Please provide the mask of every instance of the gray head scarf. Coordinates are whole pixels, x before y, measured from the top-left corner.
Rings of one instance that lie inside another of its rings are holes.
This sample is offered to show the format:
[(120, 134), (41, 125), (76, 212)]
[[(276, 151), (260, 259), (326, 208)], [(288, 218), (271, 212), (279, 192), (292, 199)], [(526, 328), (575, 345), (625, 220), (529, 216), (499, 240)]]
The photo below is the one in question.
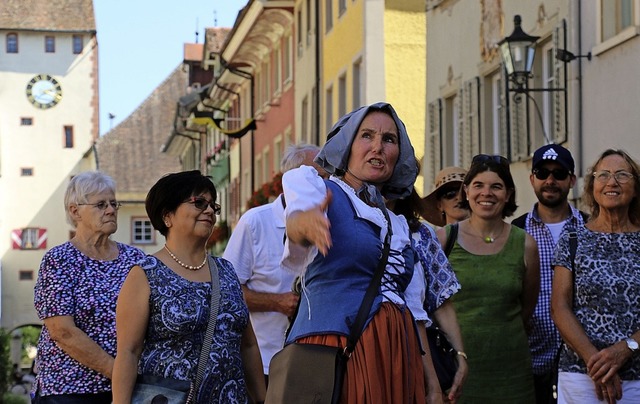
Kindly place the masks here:
[(382, 186), (381, 193), (386, 199), (399, 199), (410, 195), (418, 173), (414, 152), (404, 124), (399, 118), (391, 105), (384, 102), (380, 102), (367, 106), (363, 106), (345, 115), (336, 123), (327, 136), (327, 141), (314, 161), (331, 174), (342, 175), (346, 172), (352, 143), (361, 123), (367, 114), (376, 111), (386, 112), (392, 117), (398, 129), (399, 141), (399, 156), (392, 175)]

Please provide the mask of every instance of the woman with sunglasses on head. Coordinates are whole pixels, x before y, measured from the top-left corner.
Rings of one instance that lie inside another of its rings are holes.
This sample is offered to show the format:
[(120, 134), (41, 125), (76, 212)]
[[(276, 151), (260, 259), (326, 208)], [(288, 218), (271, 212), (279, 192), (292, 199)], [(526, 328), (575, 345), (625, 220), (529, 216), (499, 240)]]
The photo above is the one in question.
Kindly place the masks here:
[(447, 167), (440, 171), (436, 176), (435, 189), (428, 195), (424, 199), (424, 210), (421, 212), (423, 217), (433, 225), (439, 227), (454, 223), (466, 219), (469, 215), (469, 210), (461, 206), (462, 200), (460, 196), (462, 184), (467, 170), (457, 167)]
[[(265, 384), (259, 350), (239, 281), (231, 264), (223, 259), (209, 256), (205, 247), (221, 208), (215, 201), (217, 194), (213, 183), (197, 170), (164, 175), (150, 190), (146, 199), (146, 210), (152, 224), (166, 239), (166, 244), (154, 254), (148, 256), (132, 269), (123, 286), (117, 308), (118, 353), (115, 361), (113, 382), (114, 404), (130, 404), (137, 374), (195, 382), (202, 345), (211, 345), (204, 370), (203, 379), (195, 392), (195, 403), (245, 403), (263, 401), (265, 394)], [(212, 340), (204, 341), (211, 309), (211, 296), (219, 293), (220, 298)], [(212, 291), (211, 274), (217, 271), (220, 291)]]
[[(459, 222), (457, 236), (448, 258), (462, 287), (451, 299), (459, 320), (470, 370), (460, 403), (535, 403), (533, 379), (526, 327), (536, 305), (539, 286), (539, 257), (535, 240), (521, 229), (506, 223), (504, 219), (512, 215), (516, 209), (515, 185), (511, 174), (508, 160), (501, 156), (478, 155), (473, 158), (471, 166), (463, 181), (462, 196), (462, 206), (470, 209), (469, 218)], [(453, 225), (448, 225), (436, 232), (444, 248)]]
[(625, 151), (609, 149), (602, 153), (585, 177), (584, 203), (591, 208), (591, 216), (585, 226), (577, 228), (577, 247), (571, 259), (569, 234), (562, 234), (555, 252), (551, 307), (552, 316), (564, 341), (560, 357), (558, 381), (558, 403), (640, 403), (640, 359), (638, 343), (640, 339), (640, 166)]
[(34, 403), (112, 403), (111, 379), (116, 349), (116, 337), (115, 316), (117, 295), (129, 271), (145, 255), (141, 250), (114, 241), (109, 237), (117, 231), (117, 212), (120, 206), (115, 197), (115, 183), (112, 178), (100, 172), (84, 172), (73, 177), (65, 191), (64, 204), (68, 223), (75, 228), (75, 234), (71, 240), (48, 251), (42, 260), (34, 292), (35, 308), (44, 325), (37, 346), (36, 366), (40, 368), (33, 386)]

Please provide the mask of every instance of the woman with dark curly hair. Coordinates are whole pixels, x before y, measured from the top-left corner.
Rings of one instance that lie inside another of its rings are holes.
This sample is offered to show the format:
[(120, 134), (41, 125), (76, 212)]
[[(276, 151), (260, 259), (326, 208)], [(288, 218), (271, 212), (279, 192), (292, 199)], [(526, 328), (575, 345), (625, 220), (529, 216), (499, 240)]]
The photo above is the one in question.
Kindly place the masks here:
[(221, 208), (215, 201), (217, 194), (213, 182), (198, 171), (189, 171), (165, 175), (149, 191), (146, 201), (146, 209), (152, 224), (167, 239), (164, 247), (134, 267), (125, 281), (117, 306), (116, 319), (118, 350), (114, 366), (113, 391), (115, 404), (130, 404), (137, 373), (191, 382), (195, 381), (201, 349), (204, 344), (209, 317), (212, 289), (211, 270), (219, 272), (219, 307), (212, 340), (208, 341), (211, 346), (202, 381), (196, 388), (194, 403), (244, 403), (264, 400), (265, 384), (259, 350), (239, 281), (231, 264), (226, 260), (208, 255), (205, 246)]
[(609, 149), (602, 153), (585, 178), (584, 202), (591, 207), (591, 218), (584, 227), (577, 229), (577, 247), (573, 261), (570, 252), (569, 234), (563, 234), (556, 249), (551, 303), (552, 316), (565, 342), (561, 352), (558, 377), (559, 403), (595, 403), (603, 400), (609, 403), (640, 403), (640, 360), (638, 343), (640, 339), (640, 166), (625, 151)]
[[(470, 218), (459, 222), (457, 237), (449, 256), (449, 260), (462, 287), (460, 291), (451, 298), (457, 314), (468, 359), (469, 374), (459, 403), (535, 403), (533, 377), (526, 328), (537, 302), (539, 287), (539, 257), (536, 241), (521, 229), (505, 222), (504, 218), (512, 215), (516, 209), (515, 185), (511, 175), (509, 161), (502, 156), (481, 154), (474, 157), (470, 168), (463, 181), (461, 207), (470, 209)], [(436, 231), (441, 244), (445, 246), (452, 224)]]

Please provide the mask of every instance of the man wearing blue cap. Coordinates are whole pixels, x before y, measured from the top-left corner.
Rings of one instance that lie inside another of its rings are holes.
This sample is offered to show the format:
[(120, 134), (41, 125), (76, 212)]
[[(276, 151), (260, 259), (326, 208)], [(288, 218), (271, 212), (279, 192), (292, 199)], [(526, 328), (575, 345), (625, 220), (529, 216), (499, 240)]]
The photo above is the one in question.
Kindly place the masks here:
[(531, 352), (536, 393), (536, 403), (555, 403), (553, 391), (554, 373), (557, 373), (556, 358), (561, 339), (550, 315), (550, 302), (553, 272), (552, 260), (555, 247), (562, 232), (567, 229), (583, 226), (588, 216), (569, 204), (567, 196), (570, 190), (575, 184), (576, 178), (574, 173), (575, 165), (572, 155), (566, 148), (555, 144), (550, 144), (541, 147), (534, 152), (530, 177), (531, 184), (538, 200), (531, 211), (513, 220), (513, 224), (526, 230), (536, 241), (539, 249), (541, 278), (539, 298), (531, 323), (531, 332), (529, 336), (529, 344)]

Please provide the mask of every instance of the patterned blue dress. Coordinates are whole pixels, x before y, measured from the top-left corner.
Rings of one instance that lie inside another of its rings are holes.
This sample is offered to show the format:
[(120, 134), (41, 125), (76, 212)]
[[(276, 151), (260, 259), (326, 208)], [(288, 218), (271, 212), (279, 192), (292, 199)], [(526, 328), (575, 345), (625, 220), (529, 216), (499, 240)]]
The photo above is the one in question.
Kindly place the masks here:
[[(154, 256), (148, 256), (140, 265), (148, 278), (151, 291), (149, 320), (144, 347), (138, 367), (138, 373), (191, 381), (195, 380), (200, 352), (207, 326), (209, 316), (211, 287), (210, 282), (193, 282), (180, 277)], [(249, 320), (249, 311), (244, 301), (239, 281), (231, 264), (224, 259), (215, 258), (219, 271), (221, 293), (220, 304), (208, 365), (205, 371), (203, 382), (197, 394), (196, 403), (248, 403), (248, 397), (240, 351), (241, 339)]]

